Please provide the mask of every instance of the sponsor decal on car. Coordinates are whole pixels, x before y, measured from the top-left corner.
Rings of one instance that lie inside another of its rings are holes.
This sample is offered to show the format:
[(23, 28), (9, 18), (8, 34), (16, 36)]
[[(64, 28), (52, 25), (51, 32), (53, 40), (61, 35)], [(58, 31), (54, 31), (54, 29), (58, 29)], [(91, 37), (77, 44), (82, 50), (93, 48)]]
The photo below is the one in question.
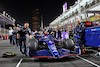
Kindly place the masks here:
[(50, 47), (52, 50), (52, 52), (58, 52), (55, 46), (56, 45), (50, 45)]

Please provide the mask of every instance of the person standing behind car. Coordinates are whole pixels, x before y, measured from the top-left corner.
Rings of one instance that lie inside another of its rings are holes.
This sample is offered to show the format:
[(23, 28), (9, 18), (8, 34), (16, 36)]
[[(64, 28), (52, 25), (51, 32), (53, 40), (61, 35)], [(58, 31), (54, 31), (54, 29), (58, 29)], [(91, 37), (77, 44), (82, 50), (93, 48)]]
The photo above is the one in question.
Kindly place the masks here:
[(82, 48), (85, 48), (83, 46), (85, 39), (84, 37), (85, 33), (84, 35), (85, 31), (85, 27), (78, 19), (77, 21), (78, 25), (77, 23), (75, 30), (74, 28), (75, 32), (75, 34), (80, 36), (80, 38), (78, 38), (78, 40), (77, 44)]
[(13, 45), (15, 45), (16, 41), (16, 36), (17, 34), (16, 27), (13, 27)]
[(49, 35), (53, 35), (54, 34), (53, 30), (54, 31), (51, 25), (49, 25), (49, 27), (48, 31)]
[(31, 29), (29, 27), (29, 23), (27, 21), (26, 25), (27, 29), (27, 36), (30, 37), (28, 38), (27, 39), (27, 44), (29, 42), (29, 38), (32, 39), (30, 38), (32, 38), (31, 33), (32, 35)]
[(13, 35), (13, 32), (12, 27), (9, 27), (9, 34), (10, 44), (12, 47), (12, 43), (13, 39), (12, 40), (13, 36), (12, 38)]
[(29, 27), (29, 23), (26, 23), (26, 25), (29, 35), (31, 35), (31, 29)]
[[(19, 39), (17, 39), (17, 34), (16, 37), (16, 43), (18, 47), (19, 45)], [(18, 32), (20, 30), (19, 27), (16, 27), (16, 31)]]
[(47, 34), (47, 29), (48, 28), (44, 27), (43, 32), (43, 34)]
[(57, 26), (58, 38), (59, 39), (60, 37), (60, 42), (62, 37), (61, 36), (61, 31), (62, 31), (60, 27), (58, 26)]
[(56, 39), (56, 34), (57, 30), (55, 28), (53, 32), (54, 32), (54, 36)]

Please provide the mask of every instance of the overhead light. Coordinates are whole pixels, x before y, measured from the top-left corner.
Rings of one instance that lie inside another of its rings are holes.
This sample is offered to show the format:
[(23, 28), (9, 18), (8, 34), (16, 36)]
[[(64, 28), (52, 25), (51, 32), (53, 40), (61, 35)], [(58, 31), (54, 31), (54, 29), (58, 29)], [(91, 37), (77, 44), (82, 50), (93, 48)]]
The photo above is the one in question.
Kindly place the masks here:
[(6, 13), (6, 16), (8, 16), (8, 13)]
[(79, 3), (77, 2), (76, 0), (75, 4)]
[(4, 11), (3, 11), (3, 15), (4, 17), (6, 12)]

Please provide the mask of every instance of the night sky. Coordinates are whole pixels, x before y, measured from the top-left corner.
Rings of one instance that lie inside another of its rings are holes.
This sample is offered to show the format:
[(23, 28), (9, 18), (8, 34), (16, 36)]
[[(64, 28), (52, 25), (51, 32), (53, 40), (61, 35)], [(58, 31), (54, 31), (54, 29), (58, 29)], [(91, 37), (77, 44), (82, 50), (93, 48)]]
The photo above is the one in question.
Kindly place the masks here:
[(40, 9), (41, 14), (43, 14), (44, 25), (46, 26), (50, 23), (61, 14), (62, 14), (63, 9), (62, 8), (63, 5), (66, 1), (68, 4), (68, 9), (69, 7), (69, 6), (74, 4), (76, 0), (0, 0), (0, 11), (3, 11), (4, 10), (14, 18), (17, 20), (16, 23), (21, 23), (19, 24), (26, 22), (24, 21), (32, 22), (32, 9), (35, 9), (33, 8), (38, 9), (36, 8)]

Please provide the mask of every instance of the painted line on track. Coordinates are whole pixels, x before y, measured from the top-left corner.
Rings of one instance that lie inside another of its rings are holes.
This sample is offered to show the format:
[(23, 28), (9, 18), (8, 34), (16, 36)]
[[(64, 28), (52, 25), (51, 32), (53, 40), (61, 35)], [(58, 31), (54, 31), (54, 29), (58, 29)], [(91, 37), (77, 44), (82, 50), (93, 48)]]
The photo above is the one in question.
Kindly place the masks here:
[(97, 64), (86, 59), (82, 57), (78, 56), (75, 57), (77, 57), (93, 65), (97, 67), (100, 67), (100, 65)]
[(20, 59), (20, 60), (17, 65), (16, 67), (19, 67), (23, 59)]

